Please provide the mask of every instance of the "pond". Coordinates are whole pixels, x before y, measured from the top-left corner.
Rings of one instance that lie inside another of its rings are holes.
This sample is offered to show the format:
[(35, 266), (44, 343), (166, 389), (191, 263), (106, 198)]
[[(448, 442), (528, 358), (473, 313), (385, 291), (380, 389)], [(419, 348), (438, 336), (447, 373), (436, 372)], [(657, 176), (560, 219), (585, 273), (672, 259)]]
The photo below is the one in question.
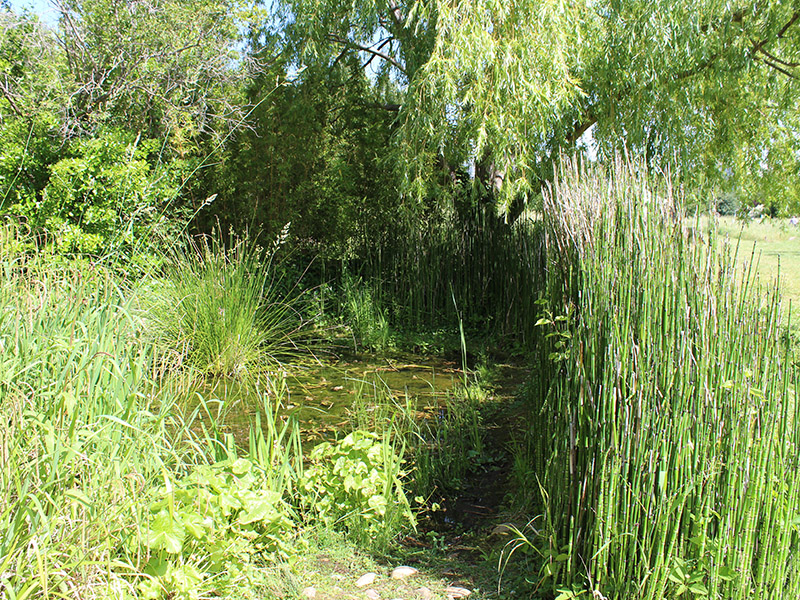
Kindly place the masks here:
[[(283, 380), (285, 387), (280, 399), (279, 415), (283, 420), (291, 416), (298, 420), (304, 442), (314, 442), (335, 436), (338, 431), (346, 431), (350, 424), (350, 415), (356, 402), (368, 411), (380, 402), (392, 401), (411, 408), (421, 418), (435, 414), (445, 403), (447, 398), (465, 378), (459, 362), (436, 356), (422, 356), (406, 354), (389, 357), (370, 355), (348, 355), (324, 362), (309, 362), (294, 366), (273, 376)], [(250, 426), (257, 411), (262, 410), (263, 394), (234, 380), (219, 379), (205, 382), (196, 391), (217, 411), (217, 416), (224, 415), (224, 431), (232, 433), (240, 445), (247, 445)], [(196, 403), (198, 396), (193, 394)]]

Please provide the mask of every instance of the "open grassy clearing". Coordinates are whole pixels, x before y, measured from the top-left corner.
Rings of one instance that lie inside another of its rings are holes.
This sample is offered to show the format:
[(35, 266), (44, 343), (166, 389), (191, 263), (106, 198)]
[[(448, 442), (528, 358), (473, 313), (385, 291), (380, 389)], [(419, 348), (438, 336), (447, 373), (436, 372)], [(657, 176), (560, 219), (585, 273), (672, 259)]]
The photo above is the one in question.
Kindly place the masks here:
[(800, 226), (792, 225), (788, 219), (768, 219), (745, 222), (734, 217), (719, 217), (719, 232), (734, 245), (739, 239), (739, 248), (736, 261), (743, 267), (753, 261), (761, 278), (767, 283), (780, 277), (780, 288), (783, 299), (784, 315), (788, 315), (790, 305), (792, 327), (796, 332), (800, 326)]

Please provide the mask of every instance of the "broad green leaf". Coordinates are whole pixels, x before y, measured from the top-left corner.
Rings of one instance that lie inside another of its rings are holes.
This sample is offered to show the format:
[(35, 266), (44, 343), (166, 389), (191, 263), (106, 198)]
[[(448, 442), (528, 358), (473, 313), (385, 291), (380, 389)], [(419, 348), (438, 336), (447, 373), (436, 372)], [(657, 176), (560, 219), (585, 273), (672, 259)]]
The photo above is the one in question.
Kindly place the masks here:
[(185, 538), (185, 530), (177, 521), (170, 516), (168, 511), (160, 511), (152, 521), (146, 535), (145, 540), (149, 548), (154, 549), (162, 549), (171, 554), (177, 554), (181, 552), (183, 542)]

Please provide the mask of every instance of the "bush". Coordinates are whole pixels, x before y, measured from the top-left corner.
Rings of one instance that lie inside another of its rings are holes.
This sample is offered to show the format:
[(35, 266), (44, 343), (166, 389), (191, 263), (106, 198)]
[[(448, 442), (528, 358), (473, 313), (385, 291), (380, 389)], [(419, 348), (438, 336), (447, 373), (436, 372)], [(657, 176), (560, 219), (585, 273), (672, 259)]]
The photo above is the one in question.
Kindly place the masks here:
[(157, 140), (142, 140), (129, 133), (115, 130), (105, 130), (98, 137), (79, 141), (70, 149), (70, 156), (51, 165), (49, 182), (42, 193), (42, 200), (35, 218), (53, 237), (58, 251), (96, 254), (113, 252), (121, 247), (129, 248), (136, 242), (155, 233), (151, 230), (158, 222), (162, 211), (177, 194), (178, 182), (174, 172), (148, 160), (160, 149)]
[(302, 503), (311, 519), (343, 531), (360, 544), (382, 550), (405, 527), (414, 524), (414, 518), (403, 490), (402, 450), (392, 445), (389, 433), (384, 437), (366, 431), (356, 430), (337, 442), (324, 442), (316, 446), (309, 455), (310, 465), (304, 474), (299, 486), (303, 495)]

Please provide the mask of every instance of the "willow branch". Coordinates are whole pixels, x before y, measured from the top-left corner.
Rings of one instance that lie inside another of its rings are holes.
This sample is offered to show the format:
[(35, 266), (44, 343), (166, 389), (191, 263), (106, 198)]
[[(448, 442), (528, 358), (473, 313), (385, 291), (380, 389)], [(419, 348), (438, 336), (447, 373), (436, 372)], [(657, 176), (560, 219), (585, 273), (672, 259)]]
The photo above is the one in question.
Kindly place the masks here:
[(346, 46), (350, 48), (369, 53), (382, 59), (388, 62), (404, 74), (406, 74), (406, 70), (404, 66), (392, 57), (376, 49), (361, 45), (351, 41), (343, 39), (334, 35), (330, 35), (329, 38), (335, 42)]

